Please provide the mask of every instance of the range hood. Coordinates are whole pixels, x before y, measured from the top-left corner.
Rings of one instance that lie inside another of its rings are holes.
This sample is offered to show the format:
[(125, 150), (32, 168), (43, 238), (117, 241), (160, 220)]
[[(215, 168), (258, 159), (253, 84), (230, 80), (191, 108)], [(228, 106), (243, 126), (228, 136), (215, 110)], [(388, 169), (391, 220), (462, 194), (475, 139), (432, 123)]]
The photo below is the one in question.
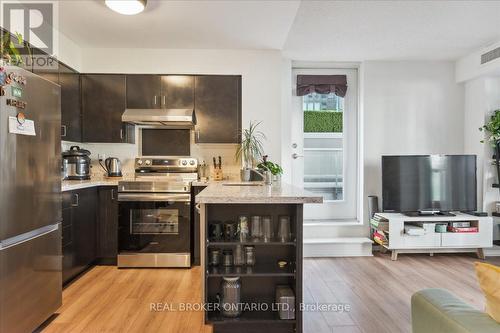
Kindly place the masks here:
[(192, 109), (126, 109), (122, 116), (122, 122), (131, 123), (137, 125), (166, 127), (183, 128), (192, 128), (196, 123), (195, 111)]

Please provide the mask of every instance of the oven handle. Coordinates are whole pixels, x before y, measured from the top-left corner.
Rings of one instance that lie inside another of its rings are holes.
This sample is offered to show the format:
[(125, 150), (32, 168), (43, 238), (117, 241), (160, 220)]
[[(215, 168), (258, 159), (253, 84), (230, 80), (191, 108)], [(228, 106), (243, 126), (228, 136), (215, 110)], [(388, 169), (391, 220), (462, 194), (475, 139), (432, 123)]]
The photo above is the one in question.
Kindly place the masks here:
[(162, 202), (166, 201), (181, 202), (190, 202), (191, 198), (190, 194), (178, 194), (156, 193), (118, 193), (118, 201), (121, 202)]

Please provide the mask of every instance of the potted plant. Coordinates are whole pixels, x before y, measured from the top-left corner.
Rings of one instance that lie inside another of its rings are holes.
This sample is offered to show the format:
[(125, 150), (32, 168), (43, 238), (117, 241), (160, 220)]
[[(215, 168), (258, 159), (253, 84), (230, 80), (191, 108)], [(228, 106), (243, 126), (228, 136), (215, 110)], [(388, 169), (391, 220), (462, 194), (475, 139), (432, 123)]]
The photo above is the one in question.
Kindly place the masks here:
[(242, 136), (242, 140), (238, 147), (237, 151), (235, 156), (237, 160), (243, 162), (241, 173), (241, 181), (249, 181), (251, 176), (251, 169), (253, 169), (255, 165), (255, 161), (259, 160), (263, 154), (263, 148), (262, 141), (266, 139), (265, 134), (257, 129), (261, 122), (250, 122), (248, 129), (244, 129), (241, 134)]
[[(494, 156), (495, 160), (495, 163), (497, 171), (498, 180), (500, 183), (500, 110), (495, 110), (492, 115), (489, 121), (483, 126), (478, 129), (481, 131), (485, 131), (487, 138), (487, 140), (493, 148), (495, 152)], [(481, 140), (481, 144), (485, 142), (485, 140)]]
[(262, 170), (266, 170), (271, 172), (273, 176), (273, 182), (279, 182), (282, 174), (283, 174), (283, 170), (281, 166), (279, 164), (268, 161), (268, 155), (264, 155), (262, 158), (262, 162), (257, 165), (257, 168)]
[[(23, 59), (19, 51), (16, 47), (13, 40), (12, 41), (12, 36), (9, 32), (5, 32), (3, 36), (1, 36), (0, 45), (0, 55), (1, 53), (0, 61), (0, 65), (4, 65), (9, 64), (18, 66), (23, 64)], [(20, 33), (15, 33), (15, 37), (17, 41), (17, 44), (22, 45), (28, 49), (28, 53), (30, 50), (28, 43), (26, 43)]]

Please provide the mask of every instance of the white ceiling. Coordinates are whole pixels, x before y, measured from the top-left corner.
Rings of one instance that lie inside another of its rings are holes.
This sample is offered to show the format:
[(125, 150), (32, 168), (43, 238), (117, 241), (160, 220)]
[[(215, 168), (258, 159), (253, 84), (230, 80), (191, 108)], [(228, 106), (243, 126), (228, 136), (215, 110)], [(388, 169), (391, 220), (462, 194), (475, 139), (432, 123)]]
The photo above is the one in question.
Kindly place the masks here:
[(62, 32), (82, 47), (137, 48), (196, 48), (207, 49), (211, 48), (226, 49), (281, 49), (301, 1), (172, 1), (148, 0), (145, 12), (134, 16), (125, 16), (114, 12), (106, 7), (103, 0), (90, 0), (82, 1), (66, 0), (59, 3), (59, 25)]
[(70, 1), (66, 0), (59, 3), (60, 30), (83, 48), (105, 47), (114, 48), (169, 48), (268, 49), (283, 50), (285, 55), (295, 60), (340, 61), (384, 60), (451, 60), (456, 59), (490, 43), (500, 40), (500, 1), (286, 1), (242, 1), (238, 0), (206, 1), (171, 1), (149, 0), (145, 12), (135, 16), (124, 16), (113, 12), (106, 7), (103, 0)]
[(301, 5), (285, 46), (285, 55), (296, 60), (349, 61), (374, 60), (448, 60), (456, 59), (492, 42), (500, 40), (500, 1), (304, 1)]

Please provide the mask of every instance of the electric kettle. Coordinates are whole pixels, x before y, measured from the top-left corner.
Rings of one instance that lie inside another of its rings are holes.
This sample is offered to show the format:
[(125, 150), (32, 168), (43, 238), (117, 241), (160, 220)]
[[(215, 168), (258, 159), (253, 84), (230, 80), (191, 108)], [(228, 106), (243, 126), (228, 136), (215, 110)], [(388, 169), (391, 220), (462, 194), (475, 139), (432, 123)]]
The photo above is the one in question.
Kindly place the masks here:
[(104, 162), (104, 167), (101, 162), (101, 167), (107, 172), (107, 176), (110, 177), (122, 177), (121, 164), (120, 160), (119, 159), (114, 157), (109, 157), (111, 158), (107, 158)]

